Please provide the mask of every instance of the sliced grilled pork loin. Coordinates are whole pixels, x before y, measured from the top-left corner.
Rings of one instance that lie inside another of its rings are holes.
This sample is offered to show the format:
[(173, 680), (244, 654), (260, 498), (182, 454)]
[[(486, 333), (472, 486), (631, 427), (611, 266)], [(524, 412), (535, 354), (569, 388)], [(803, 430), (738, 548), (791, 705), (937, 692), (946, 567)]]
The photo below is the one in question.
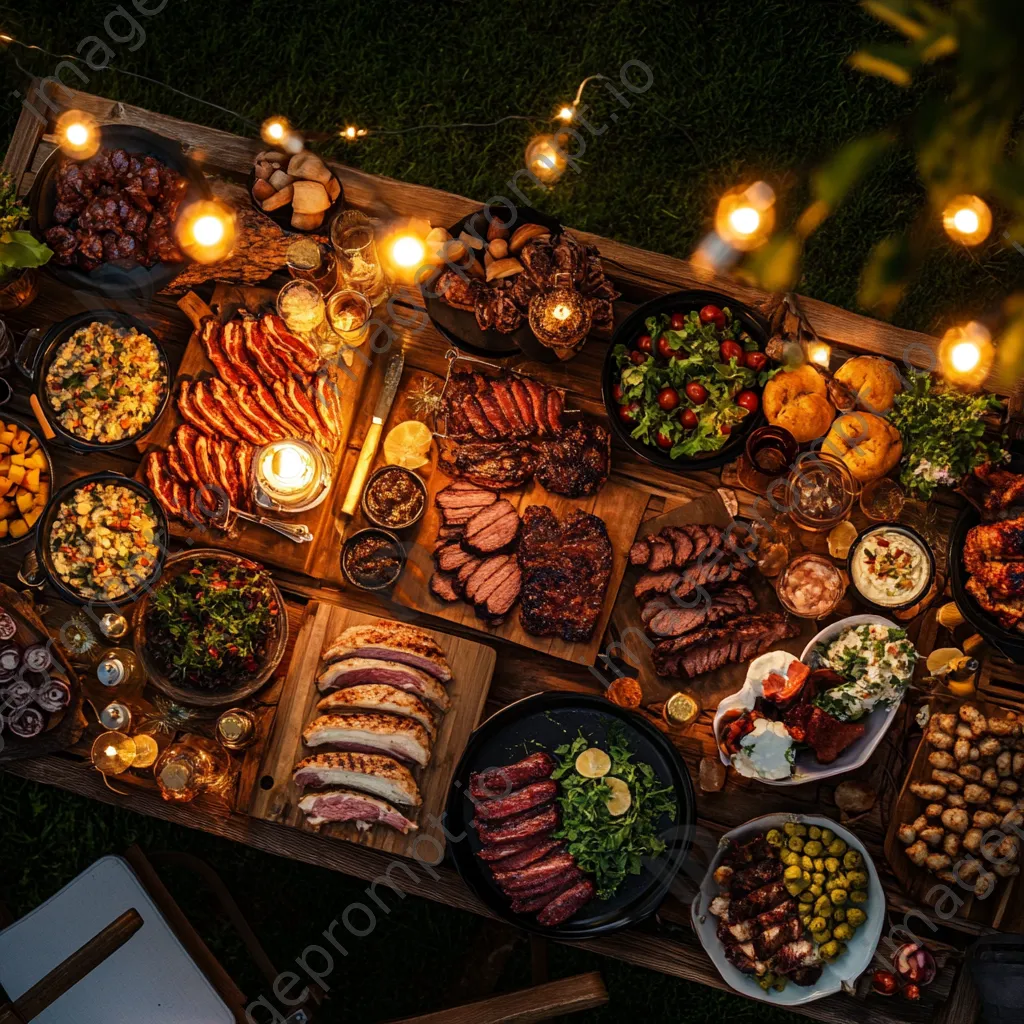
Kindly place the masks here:
[(402, 806), (420, 807), (422, 800), (418, 787), (409, 769), (389, 756), (354, 752), (322, 752), (303, 759), (296, 765), (293, 774), (293, 781), (301, 789), (317, 787), (344, 787), (357, 789)]
[(432, 739), (436, 736), (436, 723), (433, 715), (424, 703), (413, 694), (385, 684), (362, 684), (334, 692), (319, 701), (317, 711), (321, 714), (335, 714), (369, 710), (403, 716), (414, 720), (424, 727)]
[(318, 678), (318, 688), (324, 693), (364, 683), (383, 683), (417, 695), (443, 711), (449, 710), (451, 701), (443, 685), (432, 676), (414, 667), (395, 661), (365, 657), (353, 657), (328, 664)]
[(330, 644), (324, 653), (325, 663), (355, 657), (379, 658), (408, 664), (430, 674), (445, 683), (453, 677), (443, 651), (428, 632), (406, 624), (380, 619), (375, 624), (352, 626), (347, 629)]
[(302, 797), (298, 806), (307, 817), (309, 824), (317, 826), (327, 823), (354, 822), (360, 831), (368, 830), (375, 823), (383, 823), (404, 834), (417, 829), (417, 825), (387, 801), (361, 792), (344, 788), (336, 788), (324, 791), (311, 792)]
[(519, 532), (520, 520), (515, 507), (504, 498), (493, 505), (479, 512), (468, 521), (461, 542), (463, 548), (478, 554), (492, 554), (507, 548), (513, 544)]
[(314, 719), (302, 734), (305, 746), (357, 752), (382, 754), (423, 767), (429, 763), (431, 752), (430, 738), (426, 730), (417, 722), (409, 718), (377, 713), (356, 713), (352, 714), (326, 714)]

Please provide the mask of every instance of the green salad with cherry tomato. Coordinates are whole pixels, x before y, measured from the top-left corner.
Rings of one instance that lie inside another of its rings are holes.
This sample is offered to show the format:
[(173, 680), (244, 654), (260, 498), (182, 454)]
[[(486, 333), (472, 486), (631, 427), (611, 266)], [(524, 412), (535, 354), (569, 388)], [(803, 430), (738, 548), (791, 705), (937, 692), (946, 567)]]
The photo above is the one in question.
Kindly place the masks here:
[(757, 391), (777, 370), (768, 367), (768, 358), (728, 308), (706, 305), (699, 311), (651, 316), (645, 320), (646, 333), (640, 334), (630, 346), (621, 344), (614, 347), (615, 377), (612, 390), (620, 418), (635, 439), (665, 451), (672, 458), (690, 457), (720, 449), (740, 422), (759, 408), (760, 400)]

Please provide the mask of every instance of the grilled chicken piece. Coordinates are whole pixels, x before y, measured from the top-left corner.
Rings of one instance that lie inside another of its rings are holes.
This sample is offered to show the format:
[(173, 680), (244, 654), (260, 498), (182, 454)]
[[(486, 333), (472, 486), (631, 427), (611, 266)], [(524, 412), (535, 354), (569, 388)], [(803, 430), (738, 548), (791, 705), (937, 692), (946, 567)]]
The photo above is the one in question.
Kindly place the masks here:
[(422, 701), (413, 694), (385, 684), (362, 684), (335, 691), (318, 702), (317, 711), (321, 714), (338, 714), (360, 711), (382, 712), (407, 717), (419, 723), (427, 732), (432, 740), (436, 737), (436, 726), (434, 716)]
[(1020, 518), (988, 524), (981, 524), (972, 528), (968, 532), (965, 544), (965, 564), (969, 572), (975, 574), (986, 561), (1024, 561), (1024, 518)]
[(411, 773), (406, 766), (386, 755), (351, 752), (322, 752), (303, 759), (295, 767), (292, 780), (301, 789), (315, 787), (342, 786), (366, 792), (401, 806), (418, 807), (422, 804), (421, 794)]
[(328, 664), (318, 679), (318, 688), (324, 693), (357, 685), (371, 683), (385, 684), (415, 695), (425, 700), (443, 712), (450, 707), (450, 699), (443, 685), (433, 676), (413, 666), (395, 661), (376, 658), (354, 656)]
[(243, 378), (248, 385), (254, 386), (263, 381), (258, 372), (246, 349), (245, 336), (242, 321), (237, 319), (228, 322), (223, 326), (221, 336), (221, 344), (225, 354), (239, 376)]
[(423, 767), (429, 763), (431, 752), (430, 738), (426, 730), (413, 719), (375, 713), (331, 714), (317, 717), (303, 732), (303, 741), (307, 746), (367, 753), (379, 753)]
[(409, 625), (381, 618), (374, 624), (349, 627), (330, 644), (324, 653), (325, 663), (354, 657), (377, 658), (396, 661), (416, 667), (445, 682), (453, 677), (443, 651), (428, 632)]
[(368, 830), (375, 823), (383, 823), (404, 834), (417, 829), (417, 825), (396, 808), (385, 800), (346, 788), (336, 788), (328, 790), (308, 793), (300, 799), (298, 806), (311, 826), (319, 826), (326, 823), (353, 822), (360, 831)]
[(966, 591), (973, 596), (984, 611), (995, 618), (1006, 628), (1011, 630), (1017, 628), (1024, 620), (1024, 598), (998, 598), (993, 596), (976, 577), (969, 577), (965, 584)]
[(993, 598), (1024, 598), (1024, 561), (1018, 562), (989, 562), (978, 566), (972, 574), (979, 584), (986, 589)]
[(784, 883), (780, 880), (776, 880), (752, 892), (740, 899), (731, 901), (728, 910), (728, 919), (730, 923), (742, 921), (771, 909), (788, 898)]

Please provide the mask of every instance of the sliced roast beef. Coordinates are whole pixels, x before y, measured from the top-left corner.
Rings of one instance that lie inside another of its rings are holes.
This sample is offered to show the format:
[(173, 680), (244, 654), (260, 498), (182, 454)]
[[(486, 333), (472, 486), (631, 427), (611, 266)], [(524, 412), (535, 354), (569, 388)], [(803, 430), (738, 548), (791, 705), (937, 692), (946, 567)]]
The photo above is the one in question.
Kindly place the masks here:
[(632, 545), (628, 555), (630, 564), (634, 566), (646, 566), (650, 557), (651, 553), (650, 545), (646, 539), (641, 539)]
[(509, 382), (499, 379), (491, 381), (491, 390), (496, 401), (510, 426), (511, 436), (519, 438), (529, 436), (533, 431), (527, 427), (522, 418), (515, 400), (513, 396)]
[(518, 514), (509, 501), (503, 500), (477, 514), (466, 525), (466, 530), (461, 542), (463, 547), (476, 554), (492, 554), (509, 548), (515, 541), (519, 531), (520, 523)]
[(520, 569), (516, 566), (514, 571), (503, 578), (486, 599), (484, 610), (488, 618), (496, 618), (505, 616), (512, 608), (518, 599), (521, 590), (522, 578)]
[(436, 571), (430, 577), (430, 592), (444, 602), (454, 602), (460, 598), (460, 588), (454, 575), (449, 572)]
[(656, 534), (648, 536), (647, 540), (650, 548), (650, 555), (647, 565), (650, 572), (659, 572), (672, 566), (674, 553), (672, 544), (665, 538), (660, 535)]
[(464, 593), (466, 599), (472, 603), (477, 603), (476, 595), (480, 586), (493, 574), (512, 560), (512, 556), (505, 555), (486, 557), (466, 582)]
[(674, 551), (673, 564), (676, 568), (683, 568), (693, 555), (694, 545), (692, 538), (685, 530), (679, 527), (669, 526), (662, 529), (661, 534), (672, 543)]
[(435, 558), (438, 568), (445, 572), (456, 572), (467, 562), (473, 559), (474, 555), (465, 549), (459, 541), (450, 541), (436, 553)]
[(456, 575), (456, 582), (460, 592), (464, 591), (466, 584), (471, 576), (482, 563), (483, 559), (474, 556), (460, 567)]
[(706, 626), (675, 638), (659, 642), (651, 653), (657, 674), (664, 676), (682, 675), (690, 678), (718, 668), (730, 662), (744, 662), (763, 653), (780, 641), (798, 635), (799, 628), (790, 622), (787, 616), (777, 613), (745, 616), (716, 626)]
[(679, 636), (704, 624), (711, 624), (730, 617), (745, 615), (756, 610), (757, 603), (752, 591), (743, 584), (733, 584), (710, 597), (706, 595), (699, 600), (679, 603), (670, 599), (647, 620), (650, 632), (655, 635), (665, 637)]
[(510, 389), (514, 399), (521, 419), (531, 436), (538, 431), (538, 426), (528, 388), (523, 380), (514, 377), (510, 382)]
[(498, 500), (498, 493), (471, 484), (467, 486), (456, 488), (454, 484), (438, 492), (435, 498), (435, 502), (438, 507), (444, 509), (451, 509), (478, 506), (485, 506)]
[(678, 603), (669, 595), (659, 595), (651, 598), (642, 606), (641, 613), (641, 619), (646, 625), (657, 615), (663, 610), (677, 607)]

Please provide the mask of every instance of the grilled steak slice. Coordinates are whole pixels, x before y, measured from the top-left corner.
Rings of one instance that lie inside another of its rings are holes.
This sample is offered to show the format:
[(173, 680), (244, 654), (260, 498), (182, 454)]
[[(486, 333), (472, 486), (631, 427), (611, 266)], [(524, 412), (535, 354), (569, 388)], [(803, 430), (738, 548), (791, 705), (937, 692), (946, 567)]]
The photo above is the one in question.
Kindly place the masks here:
[(648, 569), (652, 572), (659, 572), (673, 565), (674, 550), (672, 544), (665, 538), (656, 534), (647, 538), (651, 553), (647, 565)]
[(517, 842), (482, 847), (476, 855), (487, 864), (494, 863), (516, 856), (527, 854), (538, 849), (544, 850), (536, 859), (550, 851), (558, 842), (545, 837), (533, 837)]
[[(549, 854), (559, 852), (564, 848), (561, 842), (551, 839), (542, 839), (530, 845), (524, 850), (490, 862), (493, 866), (492, 870), (499, 871), (517, 870), (528, 866), (540, 860)], [(488, 847), (482, 849), (481, 854), (492, 849)], [(505, 847), (499, 847), (496, 849), (500, 852)], [(514, 844), (506, 844), (510, 846)]]
[(561, 432), (557, 439), (540, 442), (538, 446), (540, 456), (534, 476), (547, 491), (571, 497), (589, 496), (597, 492), (607, 480), (611, 457), (610, 447), (611, 441), (610, 432), (602, 425), (591, 422), (579, 422)]
[(412, 719), (377, 713), (329, 714), (318, 717), (302, 732), (304, 745), (330, 749), (382, 754), (423, 767), (429, 763), (431, 752), (430, 738), (425, 729)]
[(474, 555), (463, 547), (459, 541), (448, 541), (435, 555), (435, 559), (440, 570), (444, 572), (455, 572), (467, 562), (474, 559)]
[(557, 807), (549, 805), (535, 813), (522, 815), (493, 826), (473, 819), (471, 823), (477, 829), (481, 842), (488, 844), (497, 844), (516, 841), (530, 837), (548, 833), (559, 825), (560, 816)]
[(478, 613), (482, 611), (485, 617), (495, 620), (507, 614), (519, 598), (522, 578), (521, 571), (516, 564), (513, 572), (504, 577), (491, 592), (482, 608), (478, 607)]
[(510, 435), (514, 438), (521, 438), (529, 436), (533, 431), (527, 427), (522, 418), (512, 393), (510, 383), (502, 379), (495, 379), (490, 382), (490, 387), (494, 397), (510, 427)]
[(542, 910), (560, 896), (576, 885), (583, 876), (580, 870), (575, 867), (558, 876), (549, 883), (539, 889), (537, 895), (519, 895), (511, 901), (510, 908), (514, 913), (529, 913)]
[(368, 829), (375, 823), (383, 823), (404, 834), (417, 829), (417, 825), (396, 808), (384, 800), (353, 790), (342, 788), (308, 793), (299, 802), (299, 810), (305, 814), (309, 823), (314, 826), (336, 822), (355, 822), (360, 832)]
[(419, 723), (433, 740), (437, 731), (434, 716), (422, 701), (413, 694), (385, 684), (362, 684), (333, 692), (318, 702), (317, 711), (321, 714), (338, 714), (354, 711), (377, 711), (409, 718)]
[(497, 439), (500, 435), (488, 418), (484, 410), (474, 395), (468, 395), (462, 400), (461, 408), (473, 431), (480, 436), (488, 440)]
[(557, 766), (555, 759), (547, 752), (537, 752), (513, 764), (484, 770), (471, 775), (469, 790), (471, 796), (481, 799), (503, 796), (515, 789), (537, 780), (549, 778)]
[(485, 380), (483, 386), (478, 386), (476, 398), (488, 421), (494, 429), (496, 436), (505, 439), (513, 438), (512, 427), (489, 386)]
[(519, 533), (520, 521), (515, 507), (504, 498), (478, 513), (467, 523), (461, 543), (466, 550), (480, 554), (491, 554), (508, 548), (514, 543)]
[(477, 606), (477, 612), (483, 616), (503, 614), (488, 611), (488, 605), (491, 597), (497, 593), (507, 583), (518, 593), (519, 587), (520, 572), (514, 559), (509, 558), (509, 561), (476, 587), (474, 600)]
[(471, 603), (477, 603), (477, 593), (486, 581), (495, 573), (507, 565), (513, 560), (511, 555), (497, 555), (483, 559), (481, 563), (466, 581), (464, 592), (465, 599)]
[(524, 868), (507, 870), (492, 870), (494, 878), (507, 894), (530, 891), (540, 886), (575, 866), (575, 862), (572, 854), (562, 851), (553, 853)]
[(464, 591), (466, 584), (472, 575), (482, 563), (483, 559), (474, 556), (460, 567), (456, 575), (456, 585), (458, 586), (460, 593)]
[(691, 558), (695, 549), (694, 542), (688, 533), (681, 527), (670, 526), (664, 528), (660, 531), (661, 535), (673, 545), (673, 565), (677, 568), (683, 568)]
[(464, 486), (450, 485), (437, 493), (435, 497), (435, 504), (442, 509), (452, 509), (470, 507), (482, 507), (493, 503), (498, 500), (498, 493), (460, 481), (456, 481)]
[(664, 676), (680, 675), (691, 678), (717, 668), (729, 662), (746, 662), (770, 649), (773, 644), (798, 634), (799, 628), (790, 622), (787, 616), (779, 613), (745, 616), (721, 625), (701, 628), (670, 640), (663, 640), (656, 645), (652, 653), (653, 663), (658, 674)]
[(538, 433), (542, 436), (547, 436), (553, 433), (546, 412), (546, 390), (544, 386), (530, 378), (524, 378), (523, 382), (529, 395)]
[(564, 405), (561, 393), (555, 389), (548, 389), (545, 407), (545, 412), (551, 433), (557, 436), (562, 432), (563, 427), (561, 417)]
[(360, 790), (402, 806), (419, 807), (422, 801), (417, 785), (409, 769), (389, 756), (348, 752), (323, 752), (303, 759), (294, 767), (293, 780), (300, 789), (314, 787), (341, 786)]
[(630, 564), (634, 566), (646, 566), (651, 555), (651, 549), (648, 541), (646, 538), (635, 542), (631, 547), (628, 556)]
[(430, 633), (409, 625), (379, 618), (375, 624), (349, 627), (329, 645), (324, 654), (324, 661), (329, 662), (354, 657), (381, 658), (400, 662), (414, 666), (442, 681), (451, 680), (451, 671), (443, 652)]
[(678, 607), (678, 602), (668, 595), (658, 595), (649, 599), (641, 608), (641, 619), (646, 624), (653, 620), (655, 616), (664, 610)]
[(538, 430), (538, 426), (528, 388), (522, 379), (514, 377), (509, 384), (512, 395), (515, 401), (518, 413), (529, 435), (535, 434)]
[(711, 539), (703, 527), (697, 524), (687, 524), (682, 527), (690, 536), (694, 545), (694, 550), (690, 558), (697, 561), (711, 543)]
[(634, 595), (638, 600), (643, 601), (656, 594), (670, 594), (680, 601), (690, 596), (700, 587), (711, 587), (726, 583), (736, 582), (741, 579), (743, 570), (729, 561), (710, 561), (697, 563), (681, 571), (670, 569), (659, 572), (649, 572), (640, 577), (634, 588)]
[(450, 476), (462, 478), (482, 488), (500, 491), (518, 488), (532, 477), (537, 463), (537, 456), (528, 442), (509, 441), (491, 444), (481, 442), (460, 444), (448, 444), (442, 447), (439, 457), (439, 463), (443, 471)]
[(558, 635), (568, 642), (585, 641), (591, 637), (601, 612), (612, 566), (612, 549), (604, 522), (597, 516), (576, 509), (560, 524), (549, 507), (534, 505), (526, 510), (517, 559), (523, 574), (520, 618), (524, 629), (532, 635), (547, 636)]
[(320, 691), (325, 693), (355, 685), (367, 683), (383, 683), (417, 695), (443, 711), (450, 707), (450, 699), (443, 685), (434, 677), (412, 666), (395, 661), (364, 657), (354, 657), (328, 664), (317, 680)]
[(477, 506), (469, 506), (458, 508), (447, 508), (442, 510), (442, 515), (445, 526), (452, 527), (460, 527), (459, 531), (460, 535), (464, 533), (464, 527), (476, 514), (486, 508), (490, 507), (490, 503)]
[(464, 524), (444, 524), (439, 527), (437, 534), (439, 540), (448, 540), (456, 538), (461, 538), (464, 532)]
[[(724, 619), (749, 614), (757, 610), (757, 601), (749, 587), (742, 584), (732, 584), (709, 598), (701, 600), (691, 607), (684, 607), (669, 599), (666, 606), (656, 609), (648, 621), (648, 628), (653, 635), (665, 637), (679, 636), (705, 624), (709, 625)], [(654, 602), (644, 608), (642, 616)]]

